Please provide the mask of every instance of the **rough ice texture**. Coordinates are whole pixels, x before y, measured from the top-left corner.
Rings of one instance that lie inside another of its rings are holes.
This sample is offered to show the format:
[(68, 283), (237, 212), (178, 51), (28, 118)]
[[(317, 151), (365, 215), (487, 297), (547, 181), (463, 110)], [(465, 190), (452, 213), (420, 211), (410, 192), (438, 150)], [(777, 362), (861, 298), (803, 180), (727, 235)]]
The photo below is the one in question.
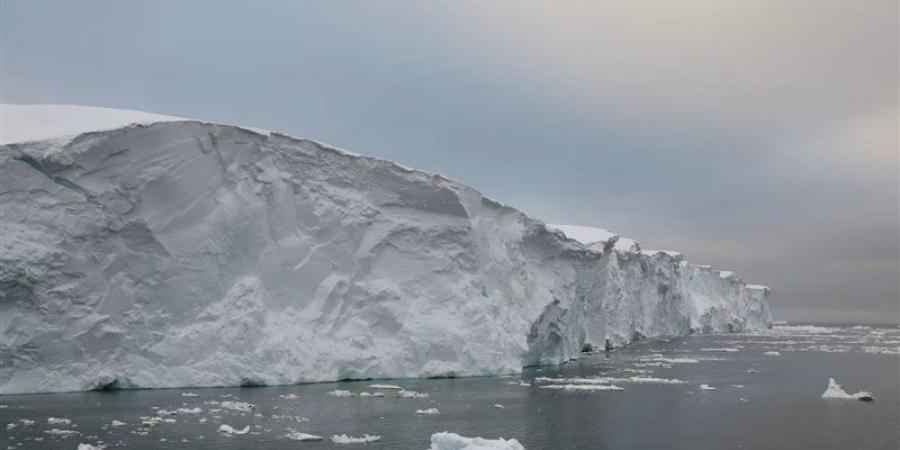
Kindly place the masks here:
[(524, 446), (515, 439), (506, 440), (501, 438), (495, 440), (480, 438), (481, 437), (471, 438), (465, 437), (455, 433), (444, 432), (434, 433), (431, 437), (431, 443), (430, 450), (524, 450)]
[(0, 147), (0, 334), (0, 394), (110, 388), (257, 385), (345, 379), (483, 375), (519, 372), (523, 366), (560, 363), (577, 357), (586, 346), (620, 345), (642, 337), (756, 329), (771, 325), (766, 287), (748, 288), (739, 278), (687, 263), (678, 254), (641, 252), (638, 243), (611, 236), (600, 245), (585, 245), (454, 180), (285, 135), (194, 121), (168, 121), (85, 133), (69, 138), (13, 143)]
[(866, 391), (862, 391), (851, 394), (846, 392), (833, 378), (830, 378), (828, 385), (825, 391), (822, 395), (822, 398), (831, 399), (859, 399), (865, 397), (871, 398), (872, 394)]

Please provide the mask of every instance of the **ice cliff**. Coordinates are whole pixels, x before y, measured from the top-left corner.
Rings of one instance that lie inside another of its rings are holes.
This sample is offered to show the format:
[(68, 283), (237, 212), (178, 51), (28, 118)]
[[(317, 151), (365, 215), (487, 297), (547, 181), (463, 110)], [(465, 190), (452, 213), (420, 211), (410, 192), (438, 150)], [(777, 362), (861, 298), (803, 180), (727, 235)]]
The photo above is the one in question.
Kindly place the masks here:
[(770, 326), (767, 287), (746, 285), (735, 275), (688, 263), (678, 253), (645, 251), (635, 242), (598, 229), (581, 236), (571, 227), (553, 227), (450, 179), (278, 133), (130, 112), (117, 115), (99, 107), (3, 106), (3, 144), (0, 159), (0, 393), (15, 393), (114, 388), (283, 384), (336, 379), (483, 375), (516, 372), (528, 365), (568, 362), (587, 347), (600, 348), (646, 337), (753, 329)]

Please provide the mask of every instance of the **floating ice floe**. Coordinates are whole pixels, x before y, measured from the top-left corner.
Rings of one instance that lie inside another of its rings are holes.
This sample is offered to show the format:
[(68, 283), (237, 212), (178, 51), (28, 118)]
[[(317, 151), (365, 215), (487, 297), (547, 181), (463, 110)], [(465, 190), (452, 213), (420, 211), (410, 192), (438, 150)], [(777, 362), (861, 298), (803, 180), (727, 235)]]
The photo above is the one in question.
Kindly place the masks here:
[(216, 402), (214, 401), (210, 404), (217, 404), (223, 408), (235, 411), (248, 413), (255, 409), (255, 405), (250, 403), (238, 401), (233, 401), (225, 400), (227, 401)]
[(288, 439), (299, 441), (321, 441), (325, 439), (321, 436), (294, 431), (289, 433), (284, 436)]
[(338, 444), (349, 444), (362, 443), (375, 442), (380, 440), (382, 436), (365, 434), (361, 437), (357, 437), (349, 436), (345, 434), (339, 435), (334, 435), (330, 438), (332, 442)]
[(811, 334), (829, 334), (841, 331), (841, 329), (836, 327), (825, 327), (809, 325), (774, 325), (771, 330), (772, 333), (788, 333)]
[(766, 351), (764, 354), (764, 355), (769, 356), (780, 356), (781, 354), (780, 352), (776, 351)]
[(295, 394), (291, 393), (291, 394), (284, 395), (280, 395), (279, 397), (285, 399), (290, 399), (288, 400), (300, 398), (299, 397), (299, 396)]
[(407, 390), (399, 390), (397, 393), (399, 398), (426, 398), (430, 395), (426, 393), (420, 393), (415, 391)]
[(74, 436), (80, 434), (80, 431), (70, 430), (66, 430), (54, 428), (53, 429), (42, 431), (46, 434), (64, 438)]
[(198, 397), (199, 395), (195, 393), (191, 392), (183, 392), (182, 391), (181, 396), (186, 397)]
[(65, 418), (48, 417), (47, 422), (48, 424), (55, 425), (69, 425), (72, 423), (71, 419)]
[(418, 409), (414, 412), (419, 415), (436, 415), (440, 414), (439, 410), (436, 408), (429, 408), (425, 409)]
[(619, 378), (605, 378), (603, 379), (610, 383), (639, 383), (662, 384), (681, 384), (685, 383), (683, 380), (672, 378), (642, 377), (638, 375), (633, 377)]
[(338, 389), (330, 392), (327, 394), (337, 397), (350, 397), (356, 395), (351, 392), (352, 391), (346, 390), (342, 390)]
[(545, 383), (568, 384), (604, 384), (605, 382), (595, 378), (563, 378), (541, 377), (537, 377), (533, 380), (538, 383)]
[(691, 358), (654, 358), (650, 361), (657, 362), (667, 364), (691, 364), (701, 362), (697, 359)]
[(550, 384), (539, 386), (540, 388), (551, 389), (556, 389), (570, 391), (624, 391), (624, 388), (615, 385), (603, 384)]
[(123, 426), (127, 425), (127, 423), (122, 421), (117, 420), (113, 420), (110, 424), (111, 426), (116, 427)]
[(445, 432), (434, 433), (431, 437), (431, 445), (429, 450), (525, 450), (524, 446), (515, 439), (504, 440), (502, 437), (494, 440), (477, 437), (473, 438), (465, 437), (455, 433)]
[(874, 399), (871, 393), (867, 391), (860, 391), (853, 394), (848, 393), (832, 378), (830, 378), (826, 391), (822, 394), (822, 398), (831, 399), (853, 399), (867, 401), (872, 401)]
[(540, 382), (562, 384), (587, 384), (589, 385), (596, 384), (633, 383), (675, 384), (681, 384), (685, 382), (678, 379), (673, 379), (650, 377), (635, 376), (631, 377), (624, 377), (620, 378), (612, 377), (584, 378), (555, 378), (539, 377), (534, 380)]
[(703, 351), (714, 352), (737, 352), (740, 350), (737, 348), (702, 348), (699, 350)]
[(228, 435), (242, 435), (246, 434), (250, 432), (250, 426), (248, 425), (241, 429), (237, 429), (227, 424), (221, 424), (218, 429), (219, 432)]
[(505, 406), (501, 404), (494, 404), (493, 407), (499, 409), (505, 409)]
[(709, 384), (702, 384), (698, 387), (702, 390), (716, 390), (716, 388), (708, 385)]
[(374, 392), (372, 393), (364, 391), (359, 393), (360, 398), (361, 397), (370, 397), (379, 398), (384, 397), (384, 393), (380, 392)]
[(163, 422), (163, 418), (156, 416), (148, 417), (144, 416), (146, 417), (141, 417), (142, 421), (141, 422), (142, 427), (147, 428), (151, 428), (156, 426)]
[(107, 446), (102, 444), (95, 445), (84, 443), (80, 443), (78, 446), (77, 450), (104, 450)]
[(397, 385), (383, 384), (373, 384), (369, 386), (369, 387), (373, 389), (390, 390), (400, 390), (404, 389), (402, 387)]

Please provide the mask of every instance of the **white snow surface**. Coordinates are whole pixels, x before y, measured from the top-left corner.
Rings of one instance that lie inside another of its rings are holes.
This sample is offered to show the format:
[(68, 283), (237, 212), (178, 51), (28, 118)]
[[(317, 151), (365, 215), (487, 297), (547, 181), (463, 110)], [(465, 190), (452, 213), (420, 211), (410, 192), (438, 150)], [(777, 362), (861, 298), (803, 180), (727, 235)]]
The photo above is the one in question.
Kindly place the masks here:
[(97, 107), (88, 107), (73, 105), (32, 105), (0, 104), (0, 144), (6, 144), (36, 140), (42, 140), (77, 135), (82, 133), (119, 128), (134, 124), (149, 124), (159, 122), (181, 121), (186, 119), (176, 117), (138, 111)]
[(502, 438), (494, 440), (479, 437), (473, 438), (465, 437), (455, 433), (445, 432), (434, 433), (431, 437), (431, 445), (430, 450), (525, 450), (525, 447), (515, 439), (506, 440)]
[[(578, 357), (584, 346), (621, 345), (642, 337), (753, 330), (771, 327), (767, 288), (749, 288), (737, 277), (721, 278), (716, 270), (686, 262), (681, 255), (669, 252), (641, 253), (638, 243), (608, 238), (602, 248), (568, 239), (535, 218), (485, 197), (472, 188), (439, 175), (408, 169), (392, 162), (356, 155), (304, 139), (227, 125), (142, 116), (100, 108), (40, 106), (40, 115), (23, 106), (3, 105), (4, 143), (0, 150), (0, 233), (0, 393), (69, 391), (99, 388), (235, 386), (362, 378), (376, 379), (518, 373), (526, 365), (561, 363)], [(46, 120), (56, 114), (79, 117), (59, 124)]]
[(599, 244), (601, 249), (608, 244), (614, 243), (619, 237), (608, 230), (601, 228), (585, 226), (569, 225), (547, 224), (548, 229), (562, 232), (569, 238), (586, 245)]

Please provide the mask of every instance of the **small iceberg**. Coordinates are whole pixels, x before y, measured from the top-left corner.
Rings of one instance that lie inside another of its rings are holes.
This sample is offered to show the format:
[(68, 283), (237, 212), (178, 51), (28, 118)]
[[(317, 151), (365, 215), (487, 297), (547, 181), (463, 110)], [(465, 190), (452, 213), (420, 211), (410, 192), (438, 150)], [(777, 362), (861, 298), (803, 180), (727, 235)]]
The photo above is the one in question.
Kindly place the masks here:
[(436, 408), (429, 408), (425, 409), (418, 409), (414, 412), (419, 415), (436, 415), (440, 414), (439, 410)]
[(822, 398), (831, 399), (854, 399), (864, 401), (872, 401), (875, 399), (870, 392), (862, 391), (851, 394), (847, 393), (833, 378), (830, 378), (826, 391), (822, 394)]
[(350, 397), (355, 395), (350, 391), (348, 390), (342, 390), (338, 389), (330, 392), (328, 394), (333, 396), (340, 397)]
[(256, 407), (255, 405), (250, 403), (238, 401), (231, 401), (227, 400), (225, 401), (217, 402), (215, 401), (207, 402), (207, 404), (220, 406), (225, 409), (244, 413), (248, 413), (253, 411)]
[(285, 437), (288, 439), (299, 441), (322, 441), (325, 439), (321, 436), (310, 434), (295, 431), (288, 433)]
[(407, 390), (397, 390), (397, 396), (401, 398), (427, 398), (429, 395), (426, 393), (420, 393), (415, 391)]
[(106, 445), (102, 445), (102, 444), (95, 445), (84, 443), (80, 443), (78, 446), (78, 450), (102, 450), (106, 449)]
[(80, 431), (70, 430), (66, 430), (55, 428), (48, 430), (44, 430), (43, 433), (58, 437), (65, 438), (80, 434)]
[(249, 433), (250, 429), (249, 425), (241, 429), (237, 429), (229, 425), (225, 424), (221, 424), (218, 429), (218, 431), (224, 434), (229, 435), (243, 435)]
[(484, 439), (480, 437), (472, 438), (464, 437), (456, 433), (444, 432), (440, 432), (432, 434), (430, 450), (525, 450), (524, 446), (515, 439), (504, 440), (502, 437), (495, 440), (488, 439)]
[(332, 442), (338, 444), (345, 444), (366, 443), (379, 441), (381, 437), (377, 435), (373, 435), (365, 434), (361, 437), (355, 437), (349, 436), (345, 434), (339, 435), (333, 435), (331, 439)]
[(702, 390), (716, 390), (716, 388), (708, 385), (709, 384), (702, 384), (698, 387)]
[(601, 385), (581, 384), (555, 384), (551, 385), (546, 385), (540, 386), (540, 388), (549, 389), (558, 389), (568, 391), (624, 391), (624, 388), (614, 385)]

